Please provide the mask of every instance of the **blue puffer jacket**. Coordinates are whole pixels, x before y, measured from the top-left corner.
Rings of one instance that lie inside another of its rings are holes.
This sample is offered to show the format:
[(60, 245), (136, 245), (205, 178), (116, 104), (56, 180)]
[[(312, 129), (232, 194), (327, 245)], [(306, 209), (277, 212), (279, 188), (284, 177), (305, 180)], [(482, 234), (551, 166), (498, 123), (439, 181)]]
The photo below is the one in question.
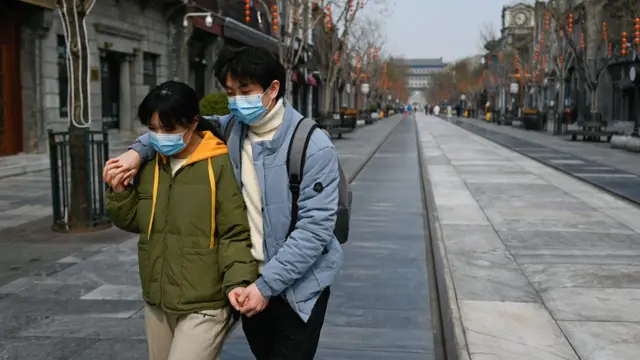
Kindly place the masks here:
[[(338, 204), (338, 183), (339, 179), (337, 151), (329, 137), (320, 130), (314, 131), (308, 145), (298, 205), (298, 219), (294, 231), (287, 237), (291, 218), (291, 193), (288, 186), (287, 157), (288, 148), (294, 129), (303, 116), (286, 103), (284, 120), (271, 141), (253, 143), (254, 163), (261, 189), (264, 225), (264, 246), (265, 264), (256, 285), (263, 295), (267, 297), (282, 295), (306, 323), (322, 290), (331, 285), (343, 265), (343, 254), (341, 246), (333, 234)], [(234, 167), (235, 176), (241, 187), (241, 145), (249, 129), (237, 121), (228, 142), (229, 154)], [(131, 148), (136, 150), (146, 162), (155, 156), (154, 149), (149, 145), (148, 134), (139, 137)], [(229, 116), (206, 118), (219, 121), (224, 130)], [(323, 190), (316, 192), (313, 188), (316, 183), (323, 184)]]

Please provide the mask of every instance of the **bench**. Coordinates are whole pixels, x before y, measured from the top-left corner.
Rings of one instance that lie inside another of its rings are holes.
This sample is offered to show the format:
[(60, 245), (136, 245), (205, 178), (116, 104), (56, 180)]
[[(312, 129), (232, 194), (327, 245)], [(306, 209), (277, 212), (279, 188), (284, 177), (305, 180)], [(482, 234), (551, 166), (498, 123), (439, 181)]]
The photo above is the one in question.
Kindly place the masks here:
[(565, 130), (564, 135), (571, 135), (571, 141), (577, 141), (580, 136), (583, 141), (600, 141), (602, 137), (606, 137), (606, 142), (610, 142), (612, 137), (615, 135), (621, 135), (624, 133), (621, 131), (609, 130), (606, 129), (607, 125), (607, 121), (597, 120), (587, 120), (576, 123), (580, 129), (574, 130)]
[(342, 139), (343, 134), (352, 132), (356, 129), (357, 121), (357, 112), (353, 111), (346, 110), (339, 113), (333, 113), (326, 115), (320, 117), (317, 122), (320, 128), (324, 129), (332, 136), (337, 135), (338, 139)]

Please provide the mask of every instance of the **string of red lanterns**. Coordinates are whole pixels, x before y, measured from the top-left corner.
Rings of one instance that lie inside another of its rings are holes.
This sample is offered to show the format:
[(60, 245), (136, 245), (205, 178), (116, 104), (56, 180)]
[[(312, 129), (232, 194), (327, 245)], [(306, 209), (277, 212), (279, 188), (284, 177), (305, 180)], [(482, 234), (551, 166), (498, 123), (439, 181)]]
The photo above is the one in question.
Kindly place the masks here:
[(636, 17), (634, 20), (634, 26), (635, 34), (634, 32), (635, 37), (634, 39), (634, 43), (636, 47), (640, 47), (640, 18)]
[(574, 15), (573, 14), (569, 14), (568, 19), (568, 32), (571, 33), (573, 32), (574, 19)]
[(251, 13), (251, 9), (250, 0), (246, 0), (244, 1), (245, 3), (244, 7), (245, 11), (245, 17), (244, 19), (246, 23), (249, 23), (251, 19), (250, 17)]
[(621, 54), (622, 56), (626, 56), (628, 51), (628, 36), (627, 32), (623, 32), (622, 34), (621, 43)]
[(271, 10), (272, 12), (272, 26), (274, 35), (276, 35), (277, 37), (278, 31), (279, 22), (278, 13), (278, 7), (276, 3), (275, 2), (272, 6)]
[(328, 32), (331, 30), (332, 26), (332, 17), (331, 6), (329, 3), (326, 8), (326, 31)]

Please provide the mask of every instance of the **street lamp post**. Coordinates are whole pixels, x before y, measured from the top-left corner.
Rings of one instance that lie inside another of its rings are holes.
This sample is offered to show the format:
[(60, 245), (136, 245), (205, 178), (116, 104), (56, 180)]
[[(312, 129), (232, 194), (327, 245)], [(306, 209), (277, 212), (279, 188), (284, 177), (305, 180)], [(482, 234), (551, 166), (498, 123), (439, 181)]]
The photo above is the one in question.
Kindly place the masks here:
[(362, 83), (360, 89), (365, 98), (365, 103), (364, 101), (365, 109), (368, 105), (368, 96), (370, 89), (370, 85), (367, 83)]
[(364, 96), (364, 110), (366, 115), (367, 113), (367, 117), (365, 119), (365, 123), (370, 123), (371, 120), (368, 120), (369, 116), (370, 118), (370, 113), (368, 113), (368, 96), (370, 89), (370, 85), (366, 82), (361, 84), (360, 89), (361, 92)]

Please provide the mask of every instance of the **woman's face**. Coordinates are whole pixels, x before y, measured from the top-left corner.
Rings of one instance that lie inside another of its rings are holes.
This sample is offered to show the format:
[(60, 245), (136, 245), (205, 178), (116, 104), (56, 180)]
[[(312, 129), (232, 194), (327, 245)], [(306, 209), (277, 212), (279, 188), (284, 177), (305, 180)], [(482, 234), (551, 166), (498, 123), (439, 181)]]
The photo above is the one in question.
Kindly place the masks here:
[[(157, 112), (155, 112), (152, 116), (149, 122), (148, 126), (148, 130), (154, 132), (158, 134), (173, 134), (186, 133), (187, 131), (192, 129), (184, 127), (180, 125), (176, 125), (176, 126), (172, 128), (168, 128), (164, 127), (161, 121)], [(197, 124), (194, 124), (193, 126), (194, 130)]]

